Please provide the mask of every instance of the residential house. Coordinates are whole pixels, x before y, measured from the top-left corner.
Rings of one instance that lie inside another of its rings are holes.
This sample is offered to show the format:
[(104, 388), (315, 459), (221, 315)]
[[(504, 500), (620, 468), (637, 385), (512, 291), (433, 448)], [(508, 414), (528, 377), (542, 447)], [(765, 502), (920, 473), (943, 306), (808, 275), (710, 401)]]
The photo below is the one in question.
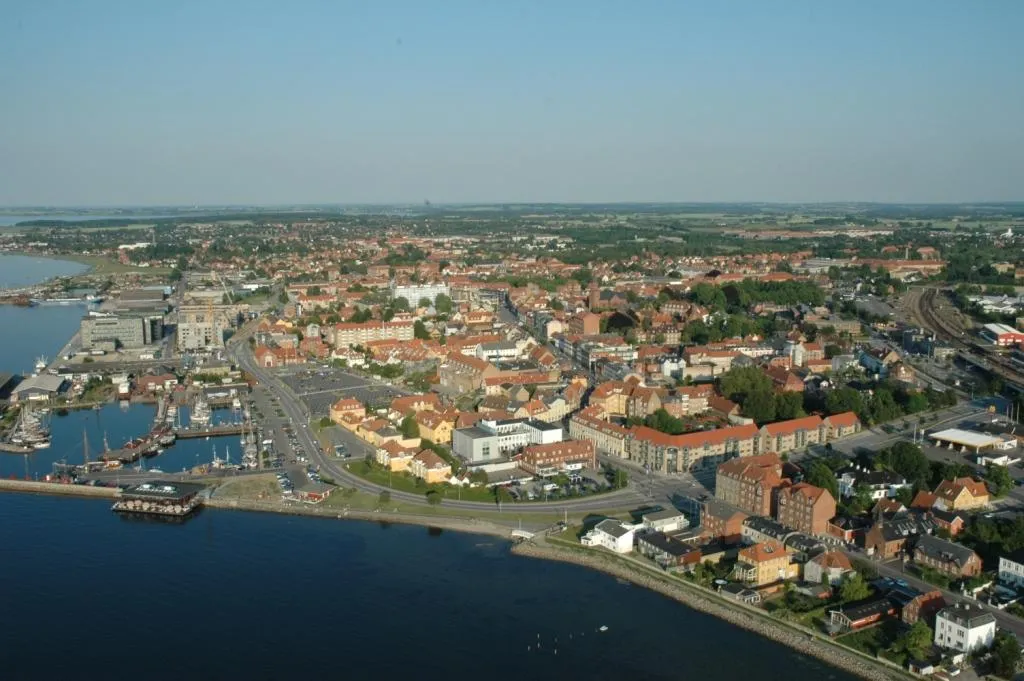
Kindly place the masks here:
[(365, 418), (366, 414), (365, 406), (358, 400), (353, 398), (343, 398), (332, 404), (329, 410), (329, 419), (335, 423), (339, 424), (348, 417), (361, 419)]
[(416, 411), (414, 418), (419, 429), (419, 436), (423, 439), (438, 444), (450, 445), (457, 415), (456, 411), (443, 412), (430, 410)]
[(834, 586), (840, 584), (854, 572), (852, 565), (848, 557), (840, 551), (826, 551), (811, 558), (805, 563), (803, 577), (805, 582), (830, 584)]
[(394, 441), (389, 441), (384, 443), (376, 449), (375, 455), (375, 459), (378, 464), (385, 467), (392, 472), (402, 472), (410, 469), (414, 454), (416, 453), (414, 448), (406, 448)]
[(994, 615), (976, 604), (964, 602), (945, 607), (936, 614), (934, 633), (934, 644), (941, 648), (954, 650), (964, 653), (970, 653), (992, 647), (997, 629)]
[(534, 475), (545, 477), (568, 471), (577, 471), (585, 468), (596, 469), (597, 465), (595, 448), (593, 442), (585, 440), (567, 440), (553, 443), (531, 445), (526, 447), (512, 458), (522, 469)]
[(944, 510), (956, 511), (963, 510), (971, 510), (986, 507), (989, 502), (989, 494), (984, 482), (978, 481), (968, 477), (963, 477), (952, 480), (943, 480), (936, 488), (934, 492), (937, 498), (935, 506)]
[(936, 613), (947, 605), (941, 590), (933, 590), (928, 592), (915, 594), (910, 600), (904, 603), (900, 613), (900, 618), (905, 624), (912, 625), (921, 618), (927, 623), (932, 621)]
[(410, 471), (415, 477), (423, 479), (428, 484), (441, 483), (446, 481), (451, 477), (452, 471), (451, 466), (435, 452), (425, 448), (413, 456), (410, 466)]
[(685, 514), (673, 508), (644, 513), (641, 517), (643, 528), (648, 531), (660, 532), (664, 533), (671, 532), (675, 532), (689, 528), (689, 523)]
[(890, 519), (883, 519), (878, 521), (865, 533), (865, 549), (868, 554), (883, 560), (894, 558), (902, 554), (909, 553), (913, 542), (918, 536), (933, 531), (935, 526), (929, 519), (910, 515), (900, 515)]
[(998, 568), (998, 577), (1000, 582), (1010, 587), (1019, 589), (1024, 587), (1024, 549), (1019, 549), (1007, 555), (1000, 556)]
[(904, 477), (894, 472), (885, 470), (875, 471), (854, 464), (837, 472), (837, 478), (840, 496), (848, 498), (854, 496), (859, 486), (867, 488), (873, 501), (885, 498), (895, 498), (900, 490), (911, 487)]
[(982, 563), (979, 555), (969, 548), (957, 543), (942, 539), (932, 535), (922, 535), (916, 542), (913, 555), (915, 564), (931, 568), (956, 578), (971, 577), (979, 575), (982, 570)]
[(781, 487), (777, 493), (777, 519), (781, 524), (807, 534), (821, 536), (826, 534), (828, 521), (835, 516), (836, 502), (828, 490), (806, 483), (799, 483), (794, 485)]
[(780, 454), (804, 448), (810, 445), (821, 444), (827, 440), (828, 427), (825, 421), (819, 416), (814, 415), (765, 425), (759, 430), (760, 446), (759, 451), (774, 452)]
[(626, 458), (626, 441), (630, 430), (606, 420), (599, 408), (589, 407), (573, 415), (569, 423), (569, 434), (571, 438), (588, 440), (594, 443), (597, 451), (601, 453), (613, 455), (622, 458)]
[(627, 440), (627, 452), (630, 459), (651, 469), (666, 473), (689, 472), (713, 467), (730, 458), (752, 456), (756, 450), (757, 427), (749, 424), (688, 433), (677, 435), (669, 435), (645, 426), (633, 427)]
[(791, 563), (790, 556), (780, 542), (773, 540), (763, 542), (742, 548), (739, 552), (734, 574), (739, 581), (752, 586), (764, 586), (785, 580), (795, 576), (798, 569), (796, 565)]
[(829, 611), (829, 626), (834, 631), (854, 631), (874, 624), (884, 619), (895, 615), (896, 609), (892, 601), (884, 595), (872, 597), (861, 602), (841, 605)]
[(603, 547), (616, 553), (625, 554), (633, 551), (635, 528), (627, 525), (618, 520), (612, 519), (606, 519), (601, 521), (581, 538), (581, 542), (584, 546), (593, 547)]
[(666, 568), (676, 568), (696, 565), (701, 560), (701, 552), (699, 548), (675, 539), (659, 531), (636, 535), (636, 549), (638, 553), (654, 560), (660, 565)]

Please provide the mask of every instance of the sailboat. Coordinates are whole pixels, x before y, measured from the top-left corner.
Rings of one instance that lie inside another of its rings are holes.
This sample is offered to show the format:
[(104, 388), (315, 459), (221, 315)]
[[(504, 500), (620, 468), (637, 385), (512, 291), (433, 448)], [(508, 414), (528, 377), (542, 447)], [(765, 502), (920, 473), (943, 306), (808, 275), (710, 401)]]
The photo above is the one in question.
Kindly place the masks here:
[(26, 406), (21, 410), (11, 438), (13, 444), (30, 446), (36, 449), (48, 448), (51, 442), (49, 429), (43, 422), (41, 417), (30, 408)]

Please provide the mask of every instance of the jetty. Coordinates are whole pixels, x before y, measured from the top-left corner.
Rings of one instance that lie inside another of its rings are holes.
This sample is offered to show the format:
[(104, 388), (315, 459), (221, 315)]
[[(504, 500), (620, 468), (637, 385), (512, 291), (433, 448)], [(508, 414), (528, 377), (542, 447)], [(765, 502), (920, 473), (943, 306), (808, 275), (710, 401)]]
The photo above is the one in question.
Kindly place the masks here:
[(173, 431), (177, 439), (190, 439), (236, 435), (242, 435), (245, 429), (244, 424), (225, 424), (199, 429), (177, 429)]

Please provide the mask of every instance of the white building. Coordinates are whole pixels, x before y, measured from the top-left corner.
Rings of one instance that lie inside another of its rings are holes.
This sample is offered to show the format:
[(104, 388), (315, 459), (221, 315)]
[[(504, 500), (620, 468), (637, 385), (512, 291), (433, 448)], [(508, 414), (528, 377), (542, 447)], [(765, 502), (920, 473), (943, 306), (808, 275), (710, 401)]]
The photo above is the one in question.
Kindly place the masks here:
[(631, 552), (634, 544), (635, 528), (614, 519), (606, 519), (601, 521), (590, 531), (581, 538), (581, 543), (585, 546), (592, 547), (601, 546), (616, 553), (625, 554)]
[(876, 501), (885, 498), (895, 498), (901, 489), (912, 487), (903, 477), (891, 471), (873, 471), (855, 464), (839, 472), (837, 479), (840, 495), (844, 497), (851, 497), (855, 495), (857, 486), (863, 486), (869, 489), (872, 500)]
[(1024, 587), (1024, 549), (1013, 552), (1007, 556), (1001, 556), (999, 560), (998, 575), (999, 581), (1009, 586), (1017, 588)]
[(514, 419), (492, 420), (484, 419), (475, 426), (457, 429), (453, 433), (453, 450), (456, 455), (474, 464), (487, 462), (510, 455), (524, 447), (533, 444), (548, 444), (560, 442), (564, 439), (563, 429), (556, 424), (551, 424), (533, 419)]
[(432, 305), (438, 294), (450, 295), (450, 291), (448, 285), (444, 283), (430, 283), (399, 285), (393, 283), (390, 288), (391, 292), (393, 298), (403, 297), (408, 301), (411, 308), (416, 308), (420, 300), (424, 298), (428, 299)]
[(996, 622), (994, 616), (977, 605), (970, 603), (960, 603), (943, 609), (936, 615), (934, 642), (939, 647), (966, 653), (988, 648), (992, 645), (996, 632)]

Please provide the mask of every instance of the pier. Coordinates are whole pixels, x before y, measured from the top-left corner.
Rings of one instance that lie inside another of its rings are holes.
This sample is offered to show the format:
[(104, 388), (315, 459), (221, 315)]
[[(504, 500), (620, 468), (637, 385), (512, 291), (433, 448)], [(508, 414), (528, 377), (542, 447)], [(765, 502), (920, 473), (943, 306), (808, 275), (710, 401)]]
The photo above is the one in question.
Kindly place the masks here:
[(173, 431), (177, 439), (190, 439), (236, 435), (240, 435), (245, 432), (245, 428), (244, 424), (224, 424), (202, 429), (178, 429)]

